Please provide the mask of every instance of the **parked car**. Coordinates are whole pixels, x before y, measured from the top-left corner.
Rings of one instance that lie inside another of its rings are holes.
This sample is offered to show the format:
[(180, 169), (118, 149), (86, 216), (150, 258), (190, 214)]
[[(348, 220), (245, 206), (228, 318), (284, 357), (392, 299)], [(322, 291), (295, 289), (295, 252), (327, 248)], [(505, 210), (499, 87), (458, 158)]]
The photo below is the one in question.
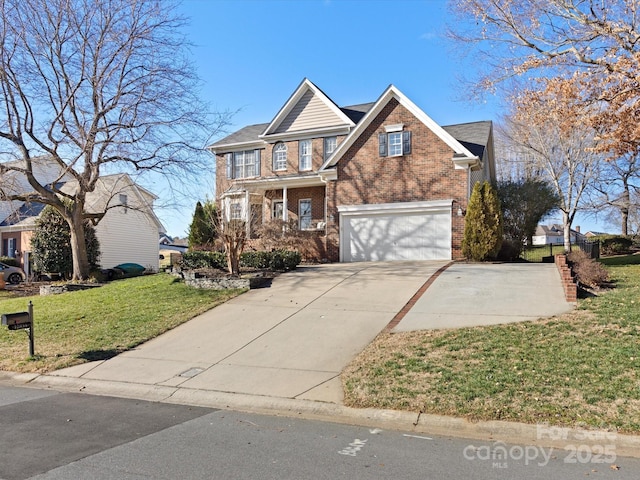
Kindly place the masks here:
[(6, 283), (17, 284), (21, 282), (26, 280), (26, 276), (24, 272), (21, 268), (8, 265), (0, 262), (0, 272), (2, 272)]

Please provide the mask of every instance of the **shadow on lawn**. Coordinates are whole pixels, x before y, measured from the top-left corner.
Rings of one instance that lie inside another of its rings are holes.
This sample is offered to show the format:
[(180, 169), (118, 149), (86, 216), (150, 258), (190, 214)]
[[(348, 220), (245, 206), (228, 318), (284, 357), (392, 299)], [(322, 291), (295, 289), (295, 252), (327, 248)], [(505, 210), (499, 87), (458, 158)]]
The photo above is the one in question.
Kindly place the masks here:
[(107, 350), (89, 350), (81, 353), (76, 357), (82, 359), (89, 361), (98, 361), (107, 360), (112, 358), (125, 351), (121, 349), (109, 349)]

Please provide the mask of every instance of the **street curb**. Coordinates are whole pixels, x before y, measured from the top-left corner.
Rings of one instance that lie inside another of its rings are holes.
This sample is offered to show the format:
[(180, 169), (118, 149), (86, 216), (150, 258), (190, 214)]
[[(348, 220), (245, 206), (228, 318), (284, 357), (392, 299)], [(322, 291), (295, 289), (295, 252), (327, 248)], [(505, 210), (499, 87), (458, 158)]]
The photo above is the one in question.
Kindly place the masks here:
[(188, 405), (261, 414), (265, 414), (395, 430), (449, 437), (453, 437), (557, 449), (575, 453), (579, 449), (603, 456), (605, 446), (616, 456), (640, 458), (640, 435), (624, 435), (609, 431), (589, 430), (501, 421), (482, 421), (474, 422), (461, 418), (401, 411), (365, 408), (359, 409), (336, 404), (305, 400), (163, 386), (46, 375), (0, 372), (0, 383), (96, 395), (127, 398), (164, 403)]

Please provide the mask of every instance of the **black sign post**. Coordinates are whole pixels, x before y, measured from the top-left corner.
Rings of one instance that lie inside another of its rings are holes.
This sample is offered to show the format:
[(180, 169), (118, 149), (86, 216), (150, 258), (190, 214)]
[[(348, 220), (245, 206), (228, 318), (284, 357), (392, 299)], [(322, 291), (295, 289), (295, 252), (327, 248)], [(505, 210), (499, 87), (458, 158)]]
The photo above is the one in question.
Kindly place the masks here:
[(33, 306), (31, 301), (29, 301), (27, 312), (21, 312), (6, 314), (2, 314), (1, 321), (2, 319), (2, 325), (6, 325), (9, 330), (15, 330), (28, 329), (29, 343), (29, 354), (32, 358), (34, 355), (34, 342), (33, 319)]

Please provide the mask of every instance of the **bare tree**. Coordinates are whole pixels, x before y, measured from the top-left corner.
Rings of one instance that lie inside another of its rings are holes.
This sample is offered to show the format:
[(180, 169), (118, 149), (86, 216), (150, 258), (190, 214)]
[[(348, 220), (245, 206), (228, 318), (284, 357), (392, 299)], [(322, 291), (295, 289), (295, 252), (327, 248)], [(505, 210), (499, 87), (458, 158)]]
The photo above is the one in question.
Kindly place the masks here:
[(567, 251), (571, 250), (570, 231), (576, 212), (589, 209), (584, 198), (585, 193), (596, 180), (599, 166), (602, 161), (602, 154), (598, 153), (596, 131), (589, 125), (576, 122), (590, 107), (582, 101), (581, 94), (571, 81), (553, 80), (546, 83), (546, 90), (531, 90), (521, 92), (512, 99), (514, 111), (508, 122), (509, 140), (516, 150), (529, 153), (523, 157), (536, 164), (532, 169), (540, 172), (540, 179), (547, 182), (559, 198), (558, 209), (563, 213), (564, 246)]
[(482, 89), (492, 89), (509, 79), (571, 75), (571, 79), (585, 94), (583, 100), (601, 106), (591, 117), (578, 119), (579, 122), (590, 122), (598, 131), (600, 138), (598, 148), (611, 153), (615, 157), (628, 153), (637, 153), (640, 148), (640, 126), (637, 109), (640, 98), (640, 84), (637, 79), (640, 68), (640, 5), (637, 0), (491, 0), (456, 0), (451, 2), (451, 8), (460, 16), (451, 35), (465, 45), (476, 44), (480, 50), (473, 50), (480, 77), (476, 83)]
[(640, 155), (628, 154), (615, 159), (610, 160), (601, 164), (600, 171), (594, 182), (591, 202), (593, 211), (598, 212), (609, 211), (611, 220), (616, 222), (620, 227), (622, 235), (629, 235), (630, 216), (638, 208), (637, 198), (640, 191)]
[[(201, 169), (208, 158), (201, 149), (207, 140), (204, 132), (224, 125), (224, 115), (211, 120), (196, 94), (198, 83), (188, 57), (188, 43), (180, 32), (186, 21), (174, 13), (173, 1), (165, 0), (0, 0), (2, 9), (0, 21), (0, 156), (0, 200), (44, 203), (53, 206), (70, 225), (74, 280), (87, 278), (89, 271), (82, 224), (88, 218), (96, 224), (105, 213), (86, 213), (85, 208), (86, 195), (93, 191), (101, 174), (157, 171), (175, 178)], [(45, 162), (51, 175), (41, 175), (38, 170)], [(60, 187), (63, 182), (74, 186), (71, 192)]]

